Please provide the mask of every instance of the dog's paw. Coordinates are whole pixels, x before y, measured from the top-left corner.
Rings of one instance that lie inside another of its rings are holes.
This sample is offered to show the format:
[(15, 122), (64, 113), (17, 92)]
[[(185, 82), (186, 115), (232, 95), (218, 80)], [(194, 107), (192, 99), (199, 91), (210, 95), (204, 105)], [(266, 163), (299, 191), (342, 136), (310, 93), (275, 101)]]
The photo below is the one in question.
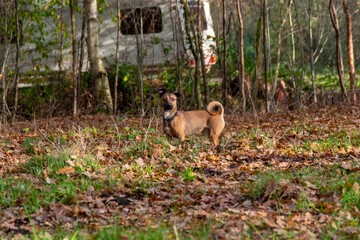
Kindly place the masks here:
[(218, 144), (215, 148), (215, 149), (218, 153), (222, 151), (223, 148), (221, 144)]

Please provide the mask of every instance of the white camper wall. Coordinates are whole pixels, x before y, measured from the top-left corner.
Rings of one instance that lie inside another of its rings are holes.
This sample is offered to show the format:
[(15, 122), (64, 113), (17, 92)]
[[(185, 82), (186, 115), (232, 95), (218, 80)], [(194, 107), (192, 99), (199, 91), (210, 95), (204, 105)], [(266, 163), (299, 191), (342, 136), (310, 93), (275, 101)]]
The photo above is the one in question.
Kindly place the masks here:
[[(143, 34), (144, 63), (145, 67), (155, 67), (164, 62), (167, 61), (172, 64), (176, 64), (175, 53), (176, 39), (174, 30), (170, 14), (171, 6), (177, 4), (173, 1), (169, 0), (148, 1), (142, 0), (121, 0), (121, 9), (131, 9), (151, 7), (158, 7), (161, 9), (162, 21), (162, 31), (158, 33)], [(117, 30), (116, 26), (111, 19), (113, 17), (111, 13), (111, 8), (107, 8), (101, 16), (102, 20), (100, 30), (100, 53), (108, 65), (114, 63), (116, 42), (116, 34)], [(137, 64), (137, 49), (136, 36), (135, 34), (129, 35), (120, 34), (120, 46), (119, 50), (120, 54), (120, 63), (126, 63)], [(164, 54), (164, 48), (169, 48), (170, 50), (168, 54)], [(111, 0), (113, 3), (109, 6), (116, 6), (116, 0)], [(113, 10), (113, 14), (117, 13)]]
[[(162, 31), (158, 33), (143, 34), (143, 38), (144, 62), (145, 68), (157, 66), (167, 61), (171, 64), (176, 64), (176, 56), (175, 51), (178, 44), (180, 31), (173, 31), (178, 28), (175, 22), (171, 17), (175, 18), (177, 11), (171, 7), (176, 6), (176, 0), (121, 0), (121, 9), (152, 7), (160, 7), (162, 16)], [(20, 63), (22, 72), (30, 71), (35, 66), (47, 66), (52, 70), (58, 70), (60, 42), (59, 34), (53, 34), (58, 20), (54, 22), (52, 18), (43, 18), (45, 24), (43, 32), (49, 32), (44, 38), (45, 43), (53, 41), (57, 43), (52, 46), (48, 46), (49, 54), (48, 58), (41, 57), (35, 44), (28, 43), (22, 46), (22, 50), (26, 52), (24, 60)], [(107, 5), (99, 16), (99, 24), (100, 28), (99, 35), (99, 46), (100, 54), (106, 66), (108, 67), (115, 63), (116, 40), (117, 28), (116, 24), (112, 19), (116, 14), (116, 0), (108, 0)], [(124, 63), (137, 64), (137, 58), (136, 35), (126, 35), (120, 34), (120, 64)], [(64, 40), (65, 44), (63, 51), (63, 59), (62, 70), (69, 70), (71, 67), (71, 41), (70, 36)], [(70, 35), (70, 13), (68, 7), (64, 7), (62, 13), (63, 24), (67, 26), (68, 31)], [(77, 41), (80, 41), (82, 16), (76, 12), (76, 21)], [(88, 69), (87, 53), (85, 45), (85, 55), (82, 72)], [(164, 54), (164, 48), (170, 49), (169, 54)], [(35, 36), (31, 36), (31, 38), (40, 36), (40, 32)], [(82, 7), (82, 0), (77, 3)], [(154, 39), (158, 39), (158, 43), (154, 43)], [(179, 47), (180, 51), (184, 48)]]

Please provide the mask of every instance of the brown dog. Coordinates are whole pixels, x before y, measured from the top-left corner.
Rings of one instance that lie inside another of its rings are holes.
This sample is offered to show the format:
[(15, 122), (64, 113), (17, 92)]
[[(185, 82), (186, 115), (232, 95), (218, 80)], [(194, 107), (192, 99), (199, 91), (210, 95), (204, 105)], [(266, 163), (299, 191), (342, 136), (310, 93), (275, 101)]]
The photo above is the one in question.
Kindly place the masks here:
[(185, 139), (185, 136), (193, 134), (197, 134), (205, 131), (209, 132), (209, 135), (215, 148), (219, 145), (219, 137), (225, 125), (225, 123), (223, 115), (224, 111), (223, 107), (220, 102), (214, 101), (211, 102), (207, 105), (206, 110), (182, 111), (177, 111), (177, 98), (180, 97), (180, 93), (176, 92), (171, 93), (167, 93), (165, 89), (161, 88), (158, 91), (160, 97), (164, 108), (164, 116), (163, 118), (164, 122), (163, 126), (165, 132), (173, 137), (178, 137), (182, 143)]

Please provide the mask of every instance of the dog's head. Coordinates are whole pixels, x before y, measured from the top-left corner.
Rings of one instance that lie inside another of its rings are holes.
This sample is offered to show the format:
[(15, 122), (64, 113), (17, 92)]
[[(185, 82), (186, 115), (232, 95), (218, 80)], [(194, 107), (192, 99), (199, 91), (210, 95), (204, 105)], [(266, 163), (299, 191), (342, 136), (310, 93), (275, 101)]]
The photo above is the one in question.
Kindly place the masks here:
[(163, 105), (165, 111), (170, 111), (177, 108), (177, 98), (181, 96), (181, 94), (180, 93), (176, 91), (171, 93), (167, 93), (166, 89), (162, 88), (160, 88), (159, 90), (158, 88), (159, 97), (160, 97), (162, 101), (162, 105)]

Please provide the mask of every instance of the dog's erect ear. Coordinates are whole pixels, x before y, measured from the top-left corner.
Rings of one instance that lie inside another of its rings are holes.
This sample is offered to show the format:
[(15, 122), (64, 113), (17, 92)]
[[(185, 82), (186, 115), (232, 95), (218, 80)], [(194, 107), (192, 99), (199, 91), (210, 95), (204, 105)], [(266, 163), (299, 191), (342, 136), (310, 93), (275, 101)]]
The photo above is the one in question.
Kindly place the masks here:
[(160, 97), (160, 98), (166, 93), (166, 89), (162, 88), (157, 88), (159, 89), (156, 89)]
[(178, 98), (182, 97), (181, 96), (181, 94), (177, 91), (173, 92), (173, 94)]

